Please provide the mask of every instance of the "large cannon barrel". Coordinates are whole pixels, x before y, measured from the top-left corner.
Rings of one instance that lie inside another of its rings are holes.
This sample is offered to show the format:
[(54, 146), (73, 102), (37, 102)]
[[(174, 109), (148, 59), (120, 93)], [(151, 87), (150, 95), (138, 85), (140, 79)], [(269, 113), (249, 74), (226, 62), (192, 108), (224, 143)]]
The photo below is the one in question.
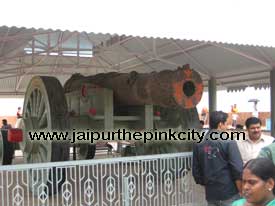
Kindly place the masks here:
[(203, 84), (200, 75), (195, 71), (190, 69), (188, 64), (182, 67), (178, 67), (178, 69), (173, 71), (171, 70), (165, 70), (160, 72), (144, 73), (131, 72), (129, 73), (118, 73), (114, 72), (108, 73), (103, 73), (91, 76), (84, 76), (77, 74), (72, 76), (65, 84), (64, 89), (66, 93), (73, 91), (80, 90), (83, 84), (88, 83), (102, 87), (112, 89), (114, 93), (114, 103), (124, 105), (139, 105), (152, 104), (164, 107), (170, 107), (193, 108), (198, 104), (202, 96), (203, 90)]

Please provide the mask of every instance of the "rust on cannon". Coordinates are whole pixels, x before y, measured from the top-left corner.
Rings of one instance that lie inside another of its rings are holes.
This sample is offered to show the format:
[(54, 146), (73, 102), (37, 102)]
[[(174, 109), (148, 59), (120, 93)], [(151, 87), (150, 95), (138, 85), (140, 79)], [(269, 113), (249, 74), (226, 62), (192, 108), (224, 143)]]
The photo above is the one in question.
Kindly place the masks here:
[(188, 64), (182, 67), (178, 67), (178, 69), (173, 71), (171, 70), (165, 70), (160, 72), (144, 73), (131, 72), (129, 73), (119, 73), (113, 72), (109, 73), (105, 73), (89, 76), (85, 76), (78, 74), (73, 75), (65, 84), (64, 89), (65, 93), (80, 90), (82, 85), (86, 83), (89, 83), (100, 87), (112, 89), (114, 93), (114, 103), (120, 105), (139, 105), (152, 104), (164, 107), (178, 107), (187, 109), (195, 107), (201, 99), (203, 91), (203, 84), (200, 75), (195, 71), (190, 69)]

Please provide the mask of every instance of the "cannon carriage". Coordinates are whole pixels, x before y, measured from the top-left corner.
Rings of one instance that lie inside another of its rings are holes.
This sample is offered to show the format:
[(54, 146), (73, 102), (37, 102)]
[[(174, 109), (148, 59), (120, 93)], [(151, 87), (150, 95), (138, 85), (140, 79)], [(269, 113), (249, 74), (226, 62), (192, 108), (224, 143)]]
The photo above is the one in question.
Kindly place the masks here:
[[(105, 130), (115, 130), (120, 128), (124, 128), (130, 130), (148, 130), (170, 128), (178, 128), (183, 129), (199, 127), (199, 119), (196, 107), (202, 96), (203, 88), (202, 81), (198, 73), (190, 69), (188, 64), (173, 71), (168, 71), (154, 72), (146, 74), (140, 74), (135, 72), (127, 73), (108, 73), (85, 77), (79, 74), (75, 74), (68, 80), (63, 87), (55, 77), (41, 76), (37, 76), (32, 78), (26, 91), (25, 95), (22, 118), (20, 122), (19, 126), (23, 131), (23, 139), (20, 143), (20, 147), (23, 152), (25, 161), (29, 163), (64, 161), (69, 160), (69, 152), (72, 145), (67, 141), (31, 141), (28, 136), (29, 132), (42, 130), (53, 131), (86, 130), (88, 129), (96, 131)], [(139, 155), (145, 154), (174, 152), (173, 146), (171, 151), (167, 148), (168, 142), (162, 144), (152, 143), (149, 147), (144, 144), (137, 144), (134, 153)], [(78, 142), (74, 147), (77, 147), (78, 159), (90, 159), (94, 157), (96, 148), (96, 144), (89, 144), (86, 142)], [(44, 181), (48, 179), (53, 185), (53, 174), (61, 175), (62, 171), (55, 171), (46, 178), (41, 178), (41, 175), (36, 174), (36, 178)], [(50, 187), (54, 189), (48, 193), (55, 193), (58, 188)], [(155, 151), (152, 144), (157, 144)]]

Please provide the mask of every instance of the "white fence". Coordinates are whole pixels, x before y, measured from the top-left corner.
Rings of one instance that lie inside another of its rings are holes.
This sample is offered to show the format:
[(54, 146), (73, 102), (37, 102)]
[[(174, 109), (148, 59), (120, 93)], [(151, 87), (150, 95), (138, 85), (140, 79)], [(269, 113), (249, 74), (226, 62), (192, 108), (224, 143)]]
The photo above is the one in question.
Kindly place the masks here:
[(78, 161), (58, 162), (43, 164), (37, 164), (5, 166), (0, 166), (0, 202), (1, 206), (37, 206), (52, 205), (59, 206), (63, 205), (70, 206), (74, 205), (81, 206), (151, 206), (196, 205), (201, 206), (205, 205), (204, 194), (203, 189), (194, 184), (191, 172), (192, 153), (179, 153), (177, 154), (172, 154), (118, 158)]

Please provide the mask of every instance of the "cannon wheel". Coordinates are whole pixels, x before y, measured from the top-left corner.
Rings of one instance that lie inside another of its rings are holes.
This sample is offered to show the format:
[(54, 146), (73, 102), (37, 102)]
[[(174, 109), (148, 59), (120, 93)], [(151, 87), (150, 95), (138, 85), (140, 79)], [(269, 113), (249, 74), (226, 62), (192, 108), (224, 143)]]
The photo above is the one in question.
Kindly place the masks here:
[[(65, 161), (69, 159), (69, 143), (65, 142), (45, 141), (46, 140), (31, 141), (28, 136), (29, 132), (48, 130), (61, 131), (69, 128), (68, 125), (68, 118), (66, 118), (67, 112), (67, 105), (62, 86), (55, 77), (38, 76), (33, 78), (29, 84), (25, 95), (23, 111), (23, 120), (20, 127), (24, 129), (24, 138), (20, 146), (23, 152), (25, 162), (30, 163), (39, 163), (48, 162)], [(49, 195), (57, 193), (65, 179), (65, 169), (53, 168), (49, 170), (38, 171), (34, 169), (29, 173), (30, 177), (30, 188), (33, 193), (37, 195), (41, 193), (41, 185), (47, 185), (47, 191)]]
[(96, 146), (94, 143), (93, 145), (87, 144), (80, 144), (78, 150), (78, 158), (81, 160), (89, 159), (93, 159), (95, 155), (96, 151)]

